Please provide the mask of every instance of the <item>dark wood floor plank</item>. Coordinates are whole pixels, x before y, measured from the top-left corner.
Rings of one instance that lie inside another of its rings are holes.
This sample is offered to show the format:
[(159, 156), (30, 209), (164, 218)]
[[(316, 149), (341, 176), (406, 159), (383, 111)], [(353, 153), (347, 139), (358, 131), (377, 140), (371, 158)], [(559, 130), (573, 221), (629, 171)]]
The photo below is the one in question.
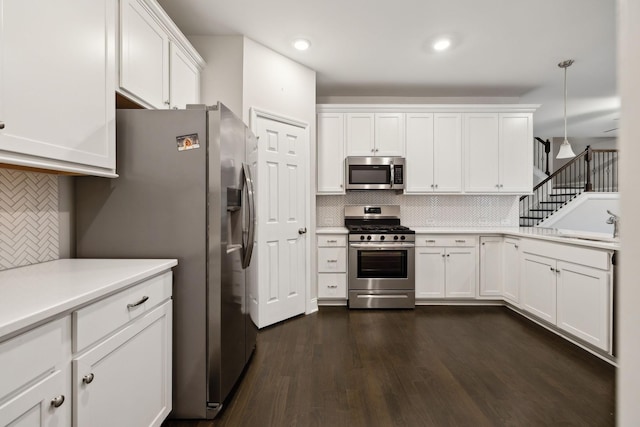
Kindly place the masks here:
[(503, 307), (446, 307), (432, 306), (403, 311), (353, 311), (340, 307), (334, 308), (324, 307), (317, 313), (292, 319), (259, 332), (257, 350), (240, 385), (220, 416), (213, 421), (166, 420), (163, 427), (257, 427), (274, 426), (317, 427), (508, 426), (615, 426), (615, 370), (612, 366), (537, 325)]

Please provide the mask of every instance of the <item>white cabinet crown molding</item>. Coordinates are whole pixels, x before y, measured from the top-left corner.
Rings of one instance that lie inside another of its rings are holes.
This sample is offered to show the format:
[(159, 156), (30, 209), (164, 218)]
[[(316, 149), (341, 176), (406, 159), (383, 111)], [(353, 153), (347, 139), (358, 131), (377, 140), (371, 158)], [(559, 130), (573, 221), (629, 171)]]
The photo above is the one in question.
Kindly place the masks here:
[(351, 112), (355, 113), (366, 112), (403, 112), (407, 113), (432, 112), (454, 112), (465, 113), (482, 112), (505, 113), (534, 113), (540, 106), (540, 104), (316, 104), (316, 113), (337, 112)]

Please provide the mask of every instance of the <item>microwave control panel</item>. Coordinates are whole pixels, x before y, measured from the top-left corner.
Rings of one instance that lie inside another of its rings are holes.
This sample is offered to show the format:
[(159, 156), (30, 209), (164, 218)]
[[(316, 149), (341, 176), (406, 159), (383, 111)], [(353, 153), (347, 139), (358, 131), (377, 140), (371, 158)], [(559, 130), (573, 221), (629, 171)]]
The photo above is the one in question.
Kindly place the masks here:
[(403, 184), (403, 166), (401, 165), (395, 165), (394, 168), (394, 180), (393, 184)]

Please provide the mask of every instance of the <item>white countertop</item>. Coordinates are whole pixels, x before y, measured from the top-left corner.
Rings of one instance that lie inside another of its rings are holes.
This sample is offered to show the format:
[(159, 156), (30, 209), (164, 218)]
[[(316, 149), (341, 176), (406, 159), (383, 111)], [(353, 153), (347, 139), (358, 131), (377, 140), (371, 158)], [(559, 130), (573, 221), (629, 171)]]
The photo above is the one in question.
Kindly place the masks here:
[[(579, 238), (572, 238), (563, 236), (563, 230), (559, 230), (551, 228), (533, 227), (460, 227), (456, 228), (452, 227), (419, 227), (409, 226), (418, 234), (463, 234), (486, 235), (504, 235), (516, 237), (524, 237), (595, 248), (613, 250), (620, 250), (621, 246), (619, 240), (613, 242), (609, 242), (593, 240), (587, 240)], [(316, 229), (316, 234), (348, 234), (346, 227), (320, 227)], [(585, 237), (589, 237), (590, 233), (584, 232)], [(581, 232), (573, 232), (577, 235)]]
[(63, 259), (0, 271), (0, 338), (29, 327), (43, 321), (68, 313), (81, 306), (134, 284), (149, 277), (168, 270), (177, 264), (177, 259)]

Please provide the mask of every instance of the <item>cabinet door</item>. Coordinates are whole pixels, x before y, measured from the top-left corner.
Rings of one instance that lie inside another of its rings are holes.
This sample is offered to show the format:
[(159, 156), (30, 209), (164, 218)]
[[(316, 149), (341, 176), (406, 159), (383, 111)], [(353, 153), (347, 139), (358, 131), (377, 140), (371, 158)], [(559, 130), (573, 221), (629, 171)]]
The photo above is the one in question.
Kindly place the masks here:
[(374, 148), (376, 156), (399, 156), (403, 157), (405, 152), (405, 113), (376, 113), (375, 118)]
[(557, 326), (566, 331), (607, 352), (610, 348), (611, 312), (610, 314), (611, 296), (608, 272), (567, 262), (558, 261), (557, 266)]
[(318, 113), (317, 118), (317, 193), (344, 194), (345, 164), (345, 138), (344, 117), (344, 113)]
[(115, 167), (115, 7), (114, 0), (77, 1), (67, 0), (54, 1), (38, 0), (0, 0), (1, 19), (0, 24), (0, 121), (5, 125), (0, 131), (0, 162), (43, 168), (91, 173), (82, 165), (109, 169), (101, 172), (113, 174)]
[(415, 247), (415, 273), (416, 281), (415, 288), (416, 298), (445, 298), (445, 252), (444, 248), (424, 247)]
[(133, 322), (127, 327), (101, 343), (91, 350), (73, 361), (74, 415), (74, 425), (100, 427), (121, 426), (126, 427), (159, 426), (171, 410), (171, 371), (172, 367), (171, 358), (172, 347), (171, 332), (172, 325), (171, 300)]
[(516, 304), (519, 302), (520, 288), (520, 262), (519, 241), (517, 240), (507, 238), (504, 242), (503, 247), (503, 294), (505, 298)]
[(15, 427), (59, 427), (71, 425), (70, 412), (71, 403), (69, 395), (64, 393), (68, 369), (53, 372), (24, 391), (18, 394), (0, 406), (0, 425)]
[(480, 296), (502, 296), (503, 268), (502, 262), (503, 260), (503, 242), (501, 237), (481, 237), (480, 252), (480, 279), (479, 292)]
[(434, 191), (434, 127), (433, 114), (427, 113), (407, 113), (406, 118), (406, 182), (405, 193), (422, 193)]
[(464, 119), (465, 165), (465, 190), (469, 192), (496, 192), (500, 190), (499, 169), (499, 115), (495, 113), (475, 113), (473, 114), (465, 114)]
[(374, 113), (348, 113), (346, 116), (346, 138), (347, 156), (371, 156), (375, 155), (374, 140)]
[(522, 308), (531, 313), (553, 324), (556, 324), (556, 272), (555, 274), (556, 261), (551, 259), (531, 254), (525, 253), (523, 257), (521, 274)]
[(434, 186), (436, 192), (460, 192), (462, 189), (462, 115), (457, 113), (449, 114), (439, 113), (434, 115), (434, 162), (433, 166), (434, 174)]
[(463, 247), (461, 248), (446, 248), (445, 267), (446, 272), (445, 289), (445, 296), (448, 298), (476, 298), (476, 293), (477, 281), (476, 256), (477, 252), (475, 247)]
[(138, 100), (155, 108), (170, 108), (169, 94), (169, 37), (162, 27), (147, 8), (143, 0), (122, 0), (120, 14), (120, 88), (132, 95)]
[(199, 103), (200, 95), (200, 73), (198, 68), (175, 43), (170, 43), (170, 96), (171, 108), (178, 109), (184, 109), (187, 104), (195, 104)]
[(531, 192), (533, 188), (533, 147), (532, 114), (528, 113), (514, 114), (500, 114), (500, 190), (504, 192)]

